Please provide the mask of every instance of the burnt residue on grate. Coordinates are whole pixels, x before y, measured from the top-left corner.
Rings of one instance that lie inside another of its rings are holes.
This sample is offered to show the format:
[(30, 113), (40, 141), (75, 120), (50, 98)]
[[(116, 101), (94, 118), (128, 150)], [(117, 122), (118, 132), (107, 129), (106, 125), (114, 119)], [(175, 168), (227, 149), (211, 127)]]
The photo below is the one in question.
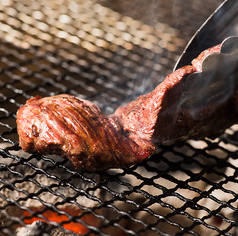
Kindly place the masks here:
[(76, 169), (65, 159), (54, 156), (29, 155), (19, 149), (16, 128), (16, 111), (28, 99), (36, 95), (47, 96), (66, 93), (90, 100), (96, 104), (107, 114), (111, 113), (119, 106), (141, 94), (151, 91), (172, 69), (185, 44), (207, 17), (223, 1), (196, 1), (192, 0), (178, 1), (121, 1), (114, 2), (108, 1), (27, 1), (0, 1), (0, 171), (0, 235), (110, 235), (114, 236), (127, 235), (233, 235), (237, 233), (237, 163), (238, 129), (236, 125), (227, 130), (225, 134), (215, 140), (206, 139), (197, 141), (191, 140), (170, 146), (159, 146), (157, 154), (146, 161), (127, 169), (113, 169), (106, 172), (90, 173)]

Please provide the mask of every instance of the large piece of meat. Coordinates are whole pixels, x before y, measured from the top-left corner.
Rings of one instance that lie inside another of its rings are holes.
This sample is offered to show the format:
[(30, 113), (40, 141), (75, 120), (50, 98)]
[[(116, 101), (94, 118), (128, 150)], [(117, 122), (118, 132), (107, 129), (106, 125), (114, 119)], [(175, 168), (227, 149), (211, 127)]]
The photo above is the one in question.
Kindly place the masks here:
[(37, 97), (28, 100), (26, 104), (19, 109), (17, 113), (17, 122), (20, 145), (24, 151), (32, 153), (36, 151), (43, 154), (51, 154), (55, 153), (63, 156), (67, 156), (73, 163), (76, 168), (85, 168), (89, 170), (93, 170), (107, 169), (111, 167), (127, 166), (144, 159), (156, 151), (154, 145), (151, 141), (141, 139), (136, 142), (128, 137), (124, 132), (120, 124), (113, 119), (104, 115), (97, 106), (91, 102), (64, 94), (56, 96), (43, 98)]
[(196, 139), (207, 137), (213, 138), (218, 136), (227, 128), (236, 122), (238, 118), (238, 113), (236, 108), (238, 104), (238, 91), (234, 89), (233, 95), (222, 101), (215, 101), (208, 104), (190, 108), (184, 106), (181, 99), (184, 89), (186, 79), (190, 74), (201, 71), (201, 66), (204, 58), (211, 53), (215, 53), (220, 51), (220, 45), (203, 51), (197, 58), (193, 60), (192, 64), (179, 69), (166, 77), (164, 81), (160, 84), (149, 94), (140, 96), (137, 100), (117, 109), (113, 115), (105, 116), (97, 106), (88, 101), (64, 94), (45, 98), (37, 97), (28, 100), (25, 105), (20, 108), (17, 113), (17, 125), (19, 137), (19, 143), (23, 150), (27, 152), (38, 152), (44, 154), (56, 154), (67, 157), (71, 160), (76, 168), (84, 168), (91, 171), (104, 170), (111, 168), (126, 167), (141, 161), (147, 158), (155, 152), (156, 148), (156, 144), (162, 144), (167, 142), (191, 138)]

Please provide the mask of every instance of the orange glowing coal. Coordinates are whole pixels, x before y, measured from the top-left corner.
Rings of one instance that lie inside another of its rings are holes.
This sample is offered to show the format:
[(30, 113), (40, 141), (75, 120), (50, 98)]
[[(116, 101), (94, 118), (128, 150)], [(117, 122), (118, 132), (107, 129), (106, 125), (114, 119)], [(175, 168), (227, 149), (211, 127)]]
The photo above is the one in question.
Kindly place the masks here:
[[(45, 217), (48, 220), (54, 222), (60, 223), (66, 221), (70, 220), (69, 219), (66, 215), (62, 214), (49, 210), (44, 211), (43, 213), (40, 213), (44, 208), (32, 208), (30, 209), (34, 212), (38, 212)], [(68, 230), (72, 231), (78, 234), (86, 234), (89, 230), (87, 227), (80, 223), (76, 222), (72, 222), (63, 224), (61, 226)], [(86, 214), (80, 218), (83, 221), (88, 225), (93, 226), (97, 226), (99, 222), (97, 218), (91, 214)], [(24, 222), (26, 224), (30, 224), (36, 221), (40, 220), (45, 222), (48, 223), (47, 221), (42, 218), (38, 217), (29, 217), (32, 215), (29, 211), (25, 210), (24, 212), (23, 210)], [(65, 208), (60, 210), (72, 216), (77, 216), (82, 213), (82, 210), (80, 209)]]

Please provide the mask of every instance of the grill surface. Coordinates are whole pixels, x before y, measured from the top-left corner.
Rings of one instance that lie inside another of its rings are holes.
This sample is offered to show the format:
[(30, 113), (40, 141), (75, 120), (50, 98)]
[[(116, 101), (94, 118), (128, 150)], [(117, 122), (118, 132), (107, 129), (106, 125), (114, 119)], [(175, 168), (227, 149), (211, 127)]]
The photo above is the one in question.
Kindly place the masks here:
[[(235, 235), (238, 223), (237, 210), (237, 171), (238, 129), (235, 125), (222, 136), (213, 141), (209, 140), (189, 141), (170, 146), (159, 147), (158, 153), (142, 163), (125, 170), (113, 170), (91, 174), (83, 171), (75, 170), (67, 160), (52, 156), (28, 155), (19, 149), (15, 122), (17, 109), (28, 99), (35, 95), (48, 96), (64, 93), (69, 93), (94, 102), (107, 114), (112, 113), (114, 109), (143, 93), (151, 91), (172, 69), (185, 44), (203, 22), (222, 1), (213, 0), (209, 1), (182, 0), (150, 1), (139, 0), (131, 1), (82, 0), (72, 1), (22, 1), (0, 0), (0, 9), (0, 129), (0, 235), (16, 235), (16, 227), (25, 227), (25, 221), (33, 216), (43, 218), (50, 224), (44, 234), (49, 236), (51, 231), (58, 227), (65, 233), (70, 232), (61, 227), (67, 222), (81, 222), (88, 230), (87, 235)], [(56, 223), (42, 216), (49, 210), (58, 212), (69, 217), (64, 222)], [(76, 216), (60, 211), (65, 205), (81, 209), (82, 213)], [(93, 215), (95, 223), (85, 221), (86, 215)], [(39, 209), (37, 213), (31, 209), (33, 205)], [(23, 216), (22, 211), (29, 212), (28, 216)]]

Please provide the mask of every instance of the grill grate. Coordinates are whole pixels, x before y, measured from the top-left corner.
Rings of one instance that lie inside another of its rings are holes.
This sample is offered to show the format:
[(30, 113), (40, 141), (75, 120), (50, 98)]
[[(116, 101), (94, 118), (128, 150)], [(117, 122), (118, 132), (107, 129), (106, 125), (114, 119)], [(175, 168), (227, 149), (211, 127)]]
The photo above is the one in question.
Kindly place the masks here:
[[(25, 1), (0, 0), (0, 71), (1, 75), (0, 88), (0, 235), (32, 235), (30, 231), (38, 227), (33, 233), (37, 235), (72, 235), (72, 228), (67, 227), (73, 222), (78, 225), (77, 232), (86, 235), (181, 235), (236, 235), (238, 222), (237, 211), (237, 174), (238, 126), (234, 126), (227, 130), (225, 134), (215, 140), (206, 139), (197, 141), (190, 140), (171, 146), (160, 146), (157, 153), (148, 160), (125, 170), (120, 169), (94, 173), (76, 170), (67, 160), (54, 156), (42, 156), (38, 154), (26, 154), (19, 148), (16, 127), (16, 111), (28, 99), (35, 95), (46, 96), (67, 93), (88, 99), (96, 104), (107, 114), (112, 113), (114, 109), (143, 93), (151, 91), (172, 69), (185, 44), (201, 24), (222, 1), (198, 1), (190, 0), (142, 1), (119, 1), (115, 2), (103, 0), (51, 1)], [(48, 227), (42, 223), (28, 224), (33, 217), (47, 221)], [(59, 224), (49, 216), (53, 211), (62, 217)]]

